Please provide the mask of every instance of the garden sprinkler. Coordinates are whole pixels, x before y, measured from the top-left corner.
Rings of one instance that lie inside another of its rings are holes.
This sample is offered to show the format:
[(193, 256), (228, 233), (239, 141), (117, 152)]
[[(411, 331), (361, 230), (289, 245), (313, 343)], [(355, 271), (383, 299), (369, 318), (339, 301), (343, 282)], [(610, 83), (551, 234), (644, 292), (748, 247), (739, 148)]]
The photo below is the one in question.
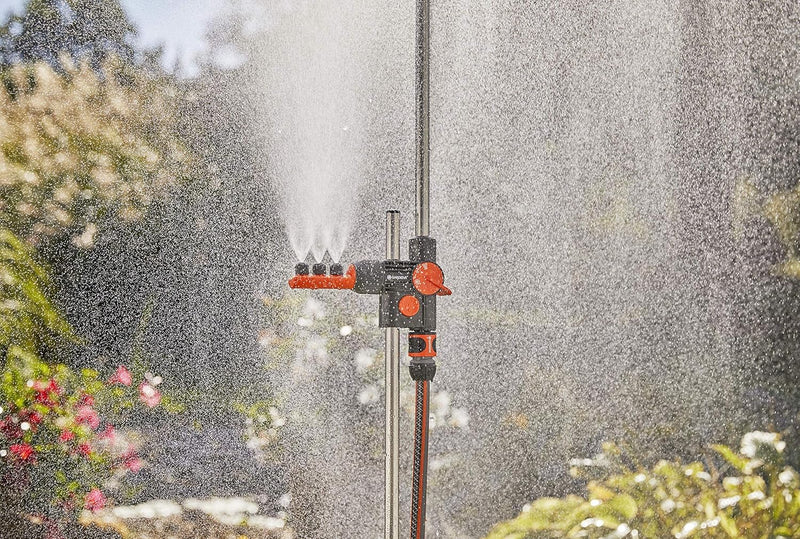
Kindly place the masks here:
[(295, 276), (288, 281), (291, 288), (352, 290), (361, 294), (379, 295), (379, 325), (386, 331), (386, 357), (385, 506), (385, 539), (399, 539), (399, 328), (408, 328), (409, 372), (415, 383), (415, 420), (412, 482), (411, 539), (424, 539), (426, 486), (428, 462), (428, 434), (430, 386), (436, 371), (436, 297), (452, 294), (445, 285), (443, 272), (436, 262), (436, 242), (429, 234), (429, 0), (416, 0), (416, 65), (415, 82), (416, 104), (416, 175), (415, 237), (409, 239), (409, 260), (400, 260), (400, 213), (394, 209), (386, 213), (386, 259), (381, 261), (368, 260), (356, 262), (345, 269), (341, 264), (315, 264), (311, 267), (302, 261), (295, 266)]

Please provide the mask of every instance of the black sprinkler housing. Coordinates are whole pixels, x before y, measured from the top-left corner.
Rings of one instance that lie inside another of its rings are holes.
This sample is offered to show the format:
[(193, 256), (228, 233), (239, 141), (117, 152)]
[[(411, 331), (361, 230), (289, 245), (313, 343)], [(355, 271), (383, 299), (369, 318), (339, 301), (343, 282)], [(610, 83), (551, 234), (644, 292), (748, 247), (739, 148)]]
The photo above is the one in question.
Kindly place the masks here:
[(435, 264), (436, 254), (436, 241), (428, 236), (417, 236), (409, 241), (409, 260), (359, 261), (354, 264), (356, 278), (353, 290), (360, 294), (380, 294), (379, 327), (389, 327), (408, 328), (422, 332), (433, 332), (436, 328), (436, 292), (429, 294), (422, 294), (414, 284), (414, 272), (422, 262), (430, 262)]

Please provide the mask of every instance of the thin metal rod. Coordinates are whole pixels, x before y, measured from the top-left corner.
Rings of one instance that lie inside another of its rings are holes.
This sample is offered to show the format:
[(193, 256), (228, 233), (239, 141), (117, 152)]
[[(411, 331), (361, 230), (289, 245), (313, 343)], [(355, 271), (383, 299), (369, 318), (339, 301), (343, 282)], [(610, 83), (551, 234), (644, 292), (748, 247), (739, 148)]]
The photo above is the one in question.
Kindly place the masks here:
[(416, 152), (416, 194), (415, 217), (415, 232), (417, 236), (430, 236), (429, 219), (430, 215), (429, 204), (430, 146), (430, 110), (429, 106), (430, 88), (430, 0), (416, 0), (416, 62), (415, 81), (416, 103), (416, 130), (415, 134)]
[[(400, 336), (398, 328), (386, 328), (385, 359), (385, 513), (385, 539), (399, 539), (399, 398), (400, 390), (399, 386), (400, 374)], [(400, 260), (400, 212), (392, 210), (386, 213), (386, 259), (391, 260)]]

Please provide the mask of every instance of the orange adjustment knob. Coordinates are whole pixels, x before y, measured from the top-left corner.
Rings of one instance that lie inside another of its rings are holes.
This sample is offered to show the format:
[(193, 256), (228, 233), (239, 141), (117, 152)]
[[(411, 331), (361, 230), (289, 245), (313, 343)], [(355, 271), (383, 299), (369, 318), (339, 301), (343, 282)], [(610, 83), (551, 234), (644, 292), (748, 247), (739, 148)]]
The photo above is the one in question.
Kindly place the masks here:
[(420, 308), (420, 304), (419, 300), (415, 297), (410, 295), (404, 295), (399, 301), (398, 306), (400, 313), (407, 317), (411, 317), (415, 315), (419, 312)]
[(450, 289), (444, 286), (444, 277), (442, 269), (436, 263), (430, 262), (424, 262), (417, 265), (414, 269), (412, 275), (412, 281), (415, 289), (424, 295), (449, 295), (452, 293)]

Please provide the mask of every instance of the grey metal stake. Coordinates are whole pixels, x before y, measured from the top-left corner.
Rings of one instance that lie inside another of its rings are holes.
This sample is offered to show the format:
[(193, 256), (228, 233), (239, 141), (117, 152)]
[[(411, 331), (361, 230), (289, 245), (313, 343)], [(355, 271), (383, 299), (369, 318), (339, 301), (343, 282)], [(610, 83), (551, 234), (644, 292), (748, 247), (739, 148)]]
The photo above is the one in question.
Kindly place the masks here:
[(416, 0), (416, 61), (415, 80), (416, 130), (415, 134), (416, 150), (416, 187), (415, 230), (416, 236), (429, 236), (429, 186), (430, 164), (430, 109), (429, 105), (430, 83), (430, 0)]
[[(385, 330), (385, 481), (385, 539), (399, 539), (399, 394), (400, 360), (399, 328), (388, 326)], [(400, 211), (391, 210), (386, 212), (386, 260), (400, 260)]]

